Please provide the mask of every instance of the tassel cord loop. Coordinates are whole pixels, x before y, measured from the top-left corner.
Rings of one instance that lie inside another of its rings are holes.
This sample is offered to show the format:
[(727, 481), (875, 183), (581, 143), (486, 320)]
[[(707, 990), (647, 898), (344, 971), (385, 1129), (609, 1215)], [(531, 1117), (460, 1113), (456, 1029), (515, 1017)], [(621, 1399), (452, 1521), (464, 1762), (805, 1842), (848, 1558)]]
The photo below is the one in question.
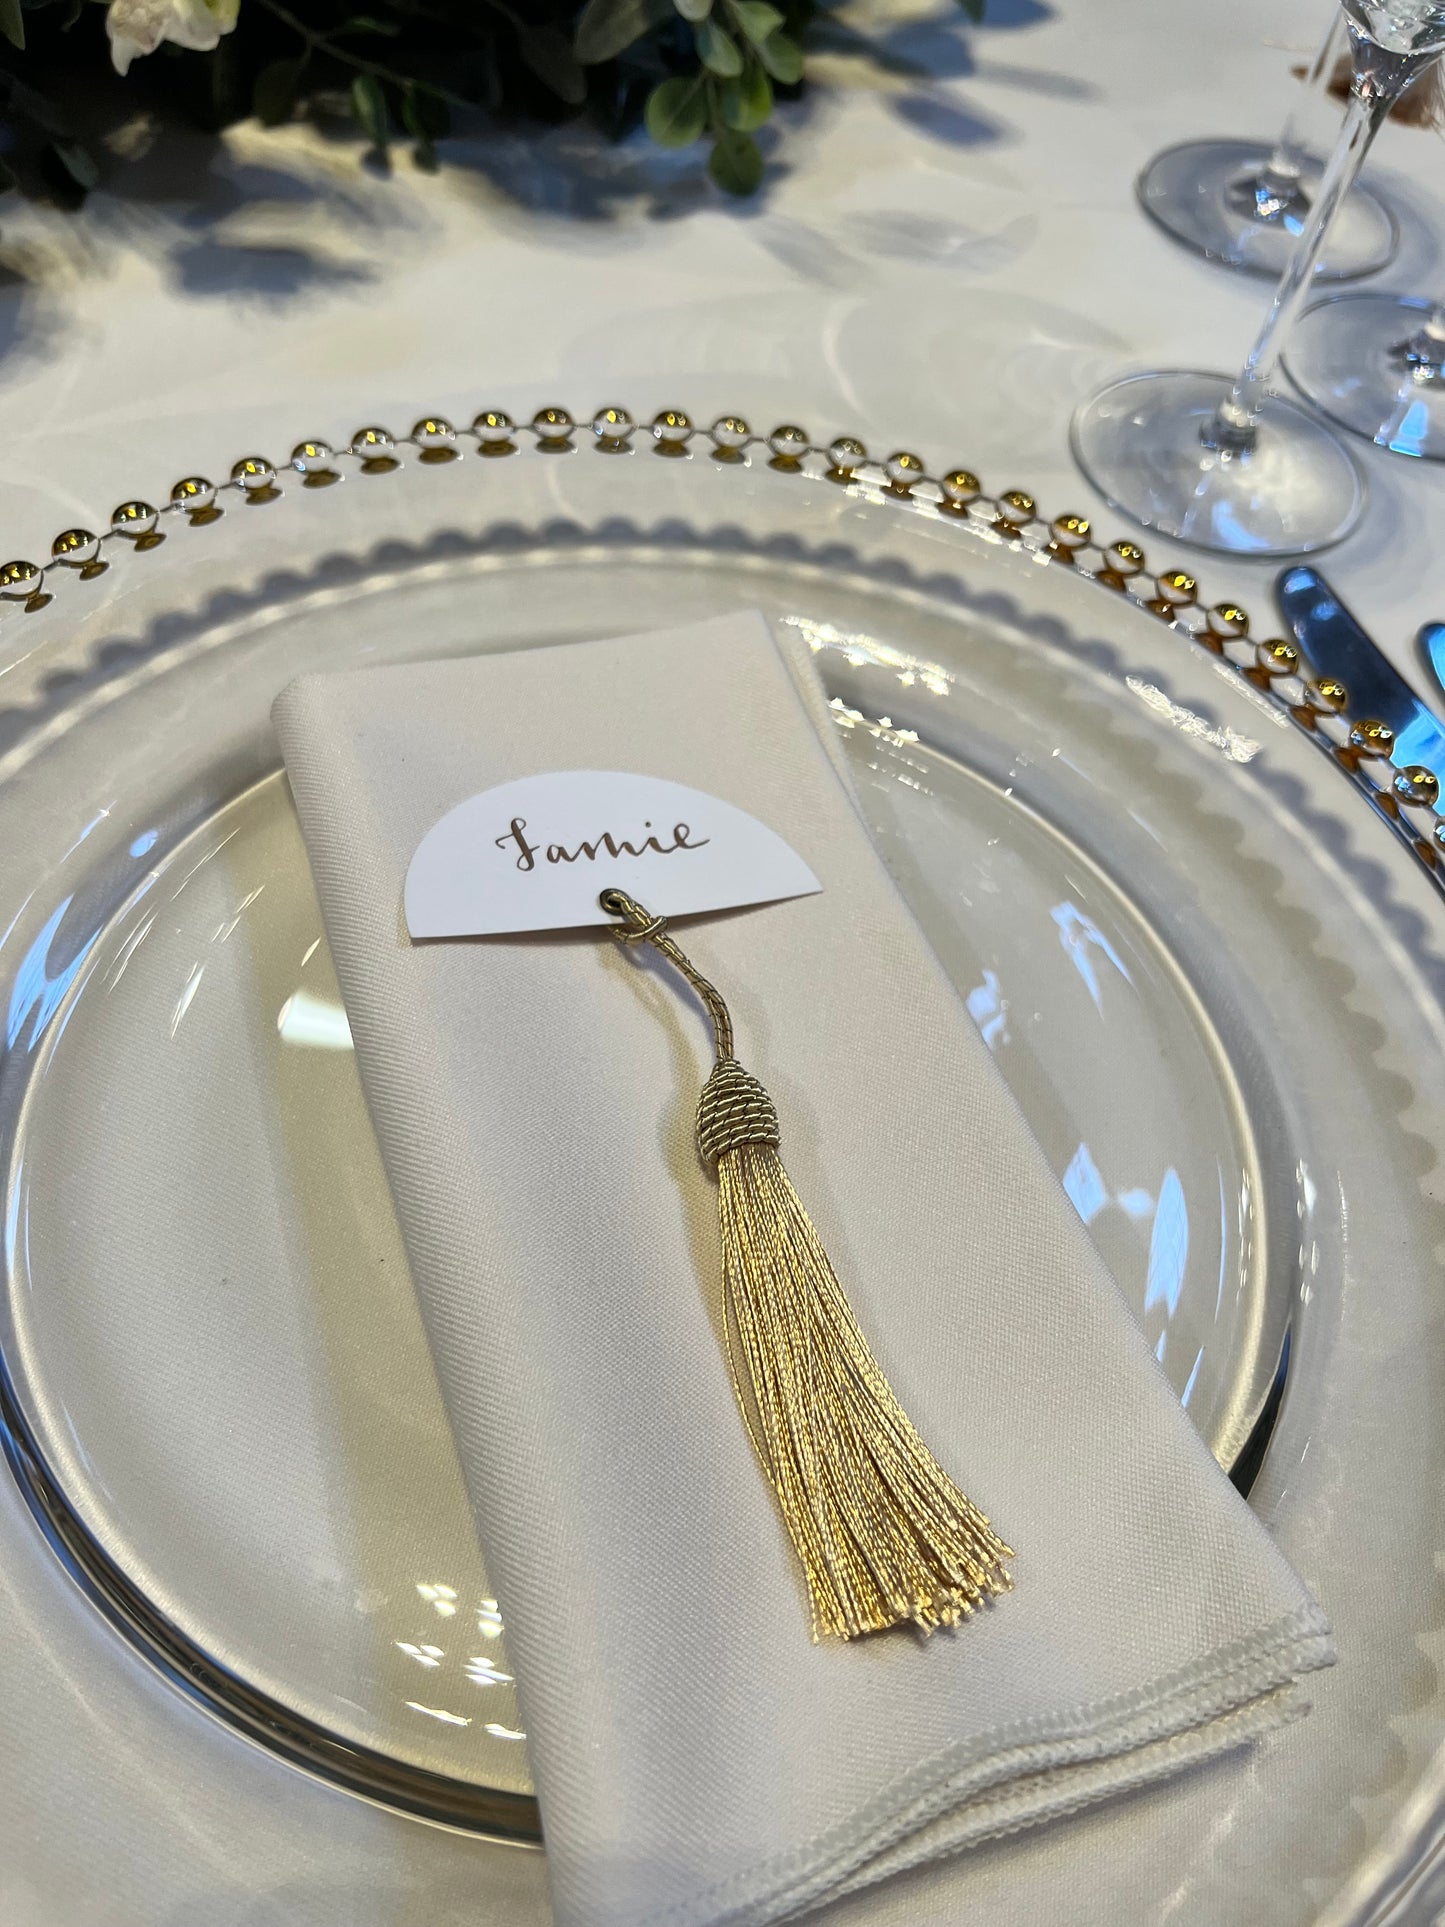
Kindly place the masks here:
[(648, 942), (679, 971), (700, 998), (711, 1020), (714, 1032), (716, 1057), (720, 1061), (733, 1057), (734, 1037), (730, 1013), (720, 993), (696, 968), (666, 931), (666, 919), (649, 912), (626, 892), (614, 887), (601, 892), (599, 905), (610, 914), (622, 918), (622, 924), (612, 927), (610, 934), (623, 945)]

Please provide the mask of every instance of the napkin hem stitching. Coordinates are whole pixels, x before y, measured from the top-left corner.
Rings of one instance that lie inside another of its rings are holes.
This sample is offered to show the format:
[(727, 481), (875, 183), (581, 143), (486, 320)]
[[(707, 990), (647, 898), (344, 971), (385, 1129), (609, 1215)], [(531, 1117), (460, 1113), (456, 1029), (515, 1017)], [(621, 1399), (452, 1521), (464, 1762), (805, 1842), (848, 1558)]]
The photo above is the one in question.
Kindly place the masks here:
[[(778, 1856), (731, 1875), (686, 1899), (646, 1913), (637, 1927), (736, 1927), (802, 1910), (890, 1846), (955, 1805), (1020, 1772), (1107, 1758), (1205, 1726), (1292, 1682), (1298, 1674), (1332, 1664), (1335, 1656), (1328, 1622), (1317, 1606), (1301, 1607), (1249, 1637), (1219, 1648), (1186, 1667), (1124, 1694), (1052, 1715), (1039, 1715), (948, 1746), (899, 1777), (844, 1820)], [(1128, 1738), (1127, 1723), (1162, 1709), (1176, 1716), (1172, 1724)], [(723, 1914), (702, 1911), (719, 1902), (728, 1908)]]

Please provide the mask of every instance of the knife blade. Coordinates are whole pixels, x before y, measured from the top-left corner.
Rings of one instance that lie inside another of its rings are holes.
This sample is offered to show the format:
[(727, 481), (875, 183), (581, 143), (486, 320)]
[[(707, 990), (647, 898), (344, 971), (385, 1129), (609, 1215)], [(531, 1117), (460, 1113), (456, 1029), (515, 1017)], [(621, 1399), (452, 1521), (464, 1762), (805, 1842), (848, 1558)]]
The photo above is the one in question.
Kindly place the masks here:
[(1396, 737), (1391, 760), (1400, 768), (1422, 763), (1445, 779), (1445, 725), (1412, 689), (1318, 571), (1307, 565), (1296, 565), (1284, 570), (1276, 582), (1276, 600), (1314, 674), (1339, 680), (1349, 692), (1351, 717), (1376, 717), (1389, 725)]
[(1445, 694), (1445, 621), (1424, 624), (1417, 635), (1417, 646), (1434, 679), (1436, 690)]

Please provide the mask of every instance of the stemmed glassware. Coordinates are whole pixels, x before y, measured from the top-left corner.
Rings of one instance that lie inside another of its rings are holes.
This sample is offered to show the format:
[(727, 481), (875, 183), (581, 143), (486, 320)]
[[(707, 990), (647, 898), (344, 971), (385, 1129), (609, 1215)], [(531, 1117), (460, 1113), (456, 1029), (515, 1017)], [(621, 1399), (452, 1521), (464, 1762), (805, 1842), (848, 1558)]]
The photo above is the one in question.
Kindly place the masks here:
[[(1198, 139), (1172, 146), (1155, 157), (1137, 178), (1136, 192), (1142, 208), (1174, 238), (1221, 265), (1278, 277), (1318, 195), (1322, 170), (1312, 151), (1336, 70), (1347, 43), (1344, 17), (1336, 7), (1326, 37), (1309, 70), (1279, 138), (1272, 149), (1260, 142), (1223, 138)], [(1392, 260), (1398, 245), (1398, 227), (1390, 208), (1359, 181), (1343, 201), (1315, 273), (1319, 280), (1347, 280), (1373, 273)]]
[(1216, 551), (1269, 556), (1303, 553), (1328, 545), (1347, 534), (1363, 508), (1364, 486), (1353, 459), (1322, 420), (1269, 390), (1287, 335), (1308, 297), (1315, 266), (1337, 213), (1380, 126), (1407, 87), (1445, 51), (1445, 0), (1342, 0), (1352, 61), (1352, 90), (1340, 136), (1253, 349), (1237, 378), (1187, 371), (1140, 374), (1115, 382), (1078, 409), (1072, 428), (1073, 451), (1084, 472), (1111, 504), (1143, 524)]
[(1426, 459), (1445, 460), (1445, 303), (1373, 291), (1337, 297), (1308, 308), (1295, 328), (1283, 360), (1287, 374), (1314, 406), (1335, 421), (1392, 452)]

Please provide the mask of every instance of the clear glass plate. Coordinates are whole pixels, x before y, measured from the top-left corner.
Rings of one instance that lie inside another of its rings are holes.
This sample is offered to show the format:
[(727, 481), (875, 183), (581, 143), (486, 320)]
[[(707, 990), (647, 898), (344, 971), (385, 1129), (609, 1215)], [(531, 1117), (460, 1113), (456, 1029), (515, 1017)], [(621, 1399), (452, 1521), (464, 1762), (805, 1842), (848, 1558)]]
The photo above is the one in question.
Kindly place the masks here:
[[(1237, 613), (1202, 616), (1193, 584), (1039, 521), (1024, 497), (997, 504), (863, 466), (846, 476), (817, 454), (659, 457), (650, 438), (601, 460), (583, 433), (551, 451), (523, 432), (514, 454), (485, 460), (471, 441), (313, 461), (311, 476), (221, 493), (224, 514), (171, 512), (139, 544), (113, 539), (100, 580), (51, 575), (4, 624), (0, 770), (0, 971), (8, 1016), (0, 1095), (7, 1164), (3, 1348), (10, 1454), (36, 1514), (91, 1597), (176, 1683), (242, 1732), (340, 1785), (451, 1825), (518, 1839), (537, 1832), (510, 1669), (363, 1103), (303, 851), (267, 719), (273, 695), (298, 669), (547, 643), (757, 605), (813, 642), (877, 840), (1204, 1438), (1245, 1486), (1334, 1618), (1346, 1662), (1318, 1688), (1308, 1747), (1268, 1747), (1249, 1775), (1306, 1845), (1317, 1884), (1365, 1879), (1430, 1763), (1413, 1643), (1436, 1627), (1444, 1363), (1432, 1299), (1440, 1204), (1423, 1184), (1445, 1084), (1438, 934), (1445, 908), (1426, 860), (1431, 820), (1380, 822), (1380, 782), (1297, 680), (1265, 674)], [(1371, 1787), (1370, 1817), (1343, 1844), (1319, 1819)], [(1251, 1895), (1279, 1876), (1262, 1842)], [(1390, 1545), (1390, 1586), (1361, 1587)]]

